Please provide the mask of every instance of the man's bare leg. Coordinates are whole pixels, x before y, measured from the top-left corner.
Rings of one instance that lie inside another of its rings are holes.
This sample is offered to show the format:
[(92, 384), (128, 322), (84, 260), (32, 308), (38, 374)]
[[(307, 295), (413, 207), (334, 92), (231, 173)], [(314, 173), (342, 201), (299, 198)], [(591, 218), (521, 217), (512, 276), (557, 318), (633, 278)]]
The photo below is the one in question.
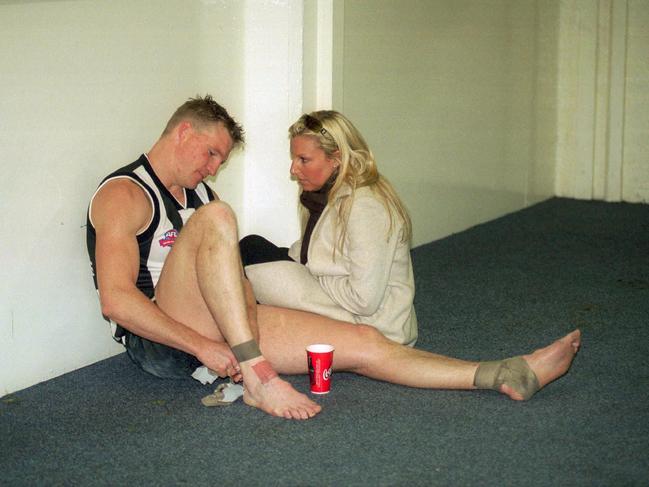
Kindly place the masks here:
[[(166, 262), (156, 290), (156, 300), (161, 309), (171, 317), (191, 327), (202, 335), (216, 341), (227, 341), (231, 348), (256, 338), (250, 326), (246, 309), (245, 293), (239, 254), (236, 220), (231, 210), (226, 204), (219, 202), (203, 206), (194, 213), (182, 230)], [(265, 359), (263, 355), (239, 363), (245, 386), (244, 399), (246, 403), (275, 416), (298, 419), (307, 419), (318, 413), (321, 408), (306, 396), (294, 390), (292, 386), (275, 375), (272, 367), (264, 366)]]
[[(387, 339), (372, 327), (341, 322), (308, 313), (259, 305), (258, 312), (261, 346), (267, 357), (280, 373), (291, 374), (307, 373), (305, 347), (312, 343), (328, 343), (334, 345), (334, 369), (353, 372), (376, 379), (413, 387), (441, 389), (475, 389), (473, 382), (478, 363), (451, 358), (400, 345)], [(580, 341), (580, 332), (576, 330), (548, 346), (523, 357), (537, 376), (542, 387), (566, 373), (579, 347)], [(517, 392), (503, 385), (500, 391), (513, 399), (522, 399)]]

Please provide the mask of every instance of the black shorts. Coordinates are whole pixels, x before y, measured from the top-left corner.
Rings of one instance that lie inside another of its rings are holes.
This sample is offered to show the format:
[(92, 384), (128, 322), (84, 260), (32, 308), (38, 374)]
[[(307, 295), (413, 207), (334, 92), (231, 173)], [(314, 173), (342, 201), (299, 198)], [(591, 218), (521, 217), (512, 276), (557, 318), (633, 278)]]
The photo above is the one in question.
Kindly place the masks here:
[(202, 366), (202, 363), (194, 356), (183, 351), (137, 336), (124, 329), (124, 343), (128, 354), (132, 361), (139, 367), (146, 372), (160, 378), (169, 379), (178, 379), (191, 378), (191, 376), (197, 368)]

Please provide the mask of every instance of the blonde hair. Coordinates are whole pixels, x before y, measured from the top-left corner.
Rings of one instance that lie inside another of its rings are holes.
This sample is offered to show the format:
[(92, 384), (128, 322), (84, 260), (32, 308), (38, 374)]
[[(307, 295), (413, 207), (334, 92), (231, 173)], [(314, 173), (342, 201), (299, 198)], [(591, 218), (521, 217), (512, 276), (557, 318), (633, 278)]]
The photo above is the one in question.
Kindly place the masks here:
[(346, 117), (337, 111), (324, 110), (302, 115), (288, 130), (290, 139), (303, 135), (311, 136), (317, 139), (320, 147), (328, 158), (336, 159), (339, 163), (337, 176), (328, 196), (328, 203), (334, 200), (336, 194), (345, 183), (351, 188), (352, 197), (344, 200), (338, 210), (338, 223), (340, 230), (338, 237), (338, 248), (342, 251), (354, 194), (357, 188), (369, 187), (386, 208), (389, 214), (390, 224), (386, 238), (389, 238), (394, 230), (394, 220), (395, 216), (403, 223), (402, 242), (409, 242), (412, 234), (412, 225), (407, 209), (388, 180), (379, 173), (374, 157), (362, 135)]

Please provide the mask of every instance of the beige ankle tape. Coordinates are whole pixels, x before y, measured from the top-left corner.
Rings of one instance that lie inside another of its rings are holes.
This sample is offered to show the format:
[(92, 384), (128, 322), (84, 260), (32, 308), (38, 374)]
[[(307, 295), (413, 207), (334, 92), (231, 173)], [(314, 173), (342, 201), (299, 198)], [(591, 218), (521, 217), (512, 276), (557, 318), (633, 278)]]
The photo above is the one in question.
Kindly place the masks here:
[(256, 340), (253, 339), (248, 341), (232, 347), (232, 351), (236, 358), (239, 363), (247, 361), (261, 356), (261, 352), (257, 343)]
[(480, 389), (490, 389), (499, 391), (501, 385), (506, 384), (522, 395), (525, 400), (530, 399), (540, 388), (538, 380), (536, 376), (527, 363), (522, 357), (513, 357), (506, 360), (485, 362), (480, 363), (474, 377), (474, 385)]

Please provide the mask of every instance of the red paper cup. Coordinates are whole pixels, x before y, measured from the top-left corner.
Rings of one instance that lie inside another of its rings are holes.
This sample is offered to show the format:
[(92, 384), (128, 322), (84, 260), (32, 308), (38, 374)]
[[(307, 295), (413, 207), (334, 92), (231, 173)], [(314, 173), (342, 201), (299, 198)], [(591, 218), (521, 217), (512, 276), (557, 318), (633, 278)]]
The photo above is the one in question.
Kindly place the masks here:
[(314, 394), (325, 394), (330, 392), (331, 383), (332, 369), (334, 347), (327, 344), (314, 344), (306, 347), (309, 374), (310, 378), (310, 391)]

